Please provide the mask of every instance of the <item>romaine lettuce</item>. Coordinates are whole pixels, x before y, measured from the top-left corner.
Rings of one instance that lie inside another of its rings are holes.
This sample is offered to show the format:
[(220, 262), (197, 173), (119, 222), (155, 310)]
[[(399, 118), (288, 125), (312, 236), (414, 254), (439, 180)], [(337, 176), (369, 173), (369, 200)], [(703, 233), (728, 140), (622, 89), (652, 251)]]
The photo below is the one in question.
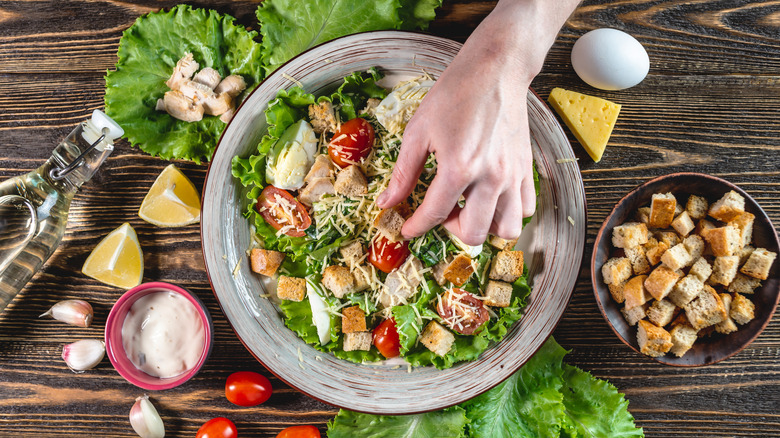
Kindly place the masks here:
[(467, 422), (464, 409), (457, 407), (452, 407), (444, 410), (409, 416), (378, 416), (343, 410), (328, 424), (328, 438), (397, 438), (401, 437), (410, 438), (455, 438), (464, 437), (464, 428)]

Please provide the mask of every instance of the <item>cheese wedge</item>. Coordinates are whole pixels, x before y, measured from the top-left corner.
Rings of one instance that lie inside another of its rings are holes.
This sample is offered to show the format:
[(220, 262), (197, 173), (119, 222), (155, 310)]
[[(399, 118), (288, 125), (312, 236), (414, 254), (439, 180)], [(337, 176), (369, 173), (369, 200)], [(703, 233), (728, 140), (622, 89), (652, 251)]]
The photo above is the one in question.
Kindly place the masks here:
[(599, 162), (601, 159), (617, 119), (621, 105), (599, 98), (555, 87), (551, 92), (548, 101), (595, 162)]

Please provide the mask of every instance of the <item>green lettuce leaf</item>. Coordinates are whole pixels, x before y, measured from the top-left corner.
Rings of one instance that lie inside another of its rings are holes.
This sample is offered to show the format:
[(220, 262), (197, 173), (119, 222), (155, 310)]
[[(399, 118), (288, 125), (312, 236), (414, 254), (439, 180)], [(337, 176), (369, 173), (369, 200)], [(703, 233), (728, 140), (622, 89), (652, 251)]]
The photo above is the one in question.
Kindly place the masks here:
[(574, 438), (579, 437), (587, 438), (596, 437), (644, 437), (643, 429), (636, 428), (633, 417), (628, 410), (628, 402), (618, 390), (607, 381), (595, 378), (591, 374), (576, 367), (564, 364), (563, 369), (564, 384), (562, 390), (565, 413), (563, 424), (562, 436)]
[(265, 77), (261, 62), (261, 46), (252, 39), (258, 34), (235, 24), (232, 17), (220, 14), (213, 10), (195, 9), (187, 5), (179, 5), (166, 12), (151, 13), (138, 18), (134, 24), (124, 32), (119, 44), (117, 65), (114, 71), (108, 71), (106, 77), (105, 112), (124, 128), (127, 141), (151, 155), (167, 159), (185, 159), (197, 162), (210, 159), (225, 125), (217, 116), (205, 116), (202, 121), (192, 123), (181, 121), (155, 109), (156, 103), (169, 90), (165, 82), (170, 76), (177, 61), (189, 51), (201, 67), (212, 67), (222, 75), (240, 74), (245, 80), (250, 91)]
[(407, 416), (380, 416), (364, 414), (341, 409), (334, 419), (328, 423), (327, 438), (400, 438), (440, 438), (444, 437), (451, 438), (465, 437), (464, 431), (467, 421), (464, 409), (456, 406), (439, 411)]
[(483, 394), (461, 405), (466, 409), (466, 414), (470, 421), (468, 427), (469, 437), (509, 438), (532, 437), (559, 437), (561, 421), (564, 415), (563, 397), (560, 391), (563, 385), (562, 372), (562, 361), (566, 351), (551, 337), (542, 347), (521, 369), (499, 385)]
[(268, 73), (298, 54), (315, 46), (339, 37), (360, 32), (376, 30), (425, 28), (430, 20), (435, 19), (435, 9), (441, 5), (441, 0), (376, 0), (372, 1), (356, 0), (309, 0), (304, 2), (288, 0), (266, 0), (257, 8), (256, 15), (261, 25), (262, 43), (262, 59)]

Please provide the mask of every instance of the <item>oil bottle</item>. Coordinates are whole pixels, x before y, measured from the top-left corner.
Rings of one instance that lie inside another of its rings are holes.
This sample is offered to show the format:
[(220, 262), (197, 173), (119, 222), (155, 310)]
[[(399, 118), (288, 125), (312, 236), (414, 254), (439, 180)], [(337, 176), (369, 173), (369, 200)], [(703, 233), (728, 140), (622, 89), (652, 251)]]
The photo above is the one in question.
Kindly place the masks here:
[(51, 157), (39, 168), (26, 174), (9, 179), (0, 183), (0, 313), (28, 282), (57, 248), (63, 237), (67, 224), (68, 213), (72, 199), (81, 186), (90, 179), (114, 149), (113, 141), (125, 133), (120, 126), (100, 110), (95, 110), (91, 118), (79, 124), (54, 150)]

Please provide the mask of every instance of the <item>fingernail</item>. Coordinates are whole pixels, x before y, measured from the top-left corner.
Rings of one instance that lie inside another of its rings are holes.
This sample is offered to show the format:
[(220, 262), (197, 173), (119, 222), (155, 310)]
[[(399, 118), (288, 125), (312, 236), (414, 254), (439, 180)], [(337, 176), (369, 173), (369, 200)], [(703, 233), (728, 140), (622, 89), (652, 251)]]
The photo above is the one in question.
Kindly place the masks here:
[(386, 201), (389, 196), (387, 192), (387, 190), (385, 190), (377, 197), (376, 202), (377, 206), (381, 207), (379, 208), (384, 208), (384, 205)]

